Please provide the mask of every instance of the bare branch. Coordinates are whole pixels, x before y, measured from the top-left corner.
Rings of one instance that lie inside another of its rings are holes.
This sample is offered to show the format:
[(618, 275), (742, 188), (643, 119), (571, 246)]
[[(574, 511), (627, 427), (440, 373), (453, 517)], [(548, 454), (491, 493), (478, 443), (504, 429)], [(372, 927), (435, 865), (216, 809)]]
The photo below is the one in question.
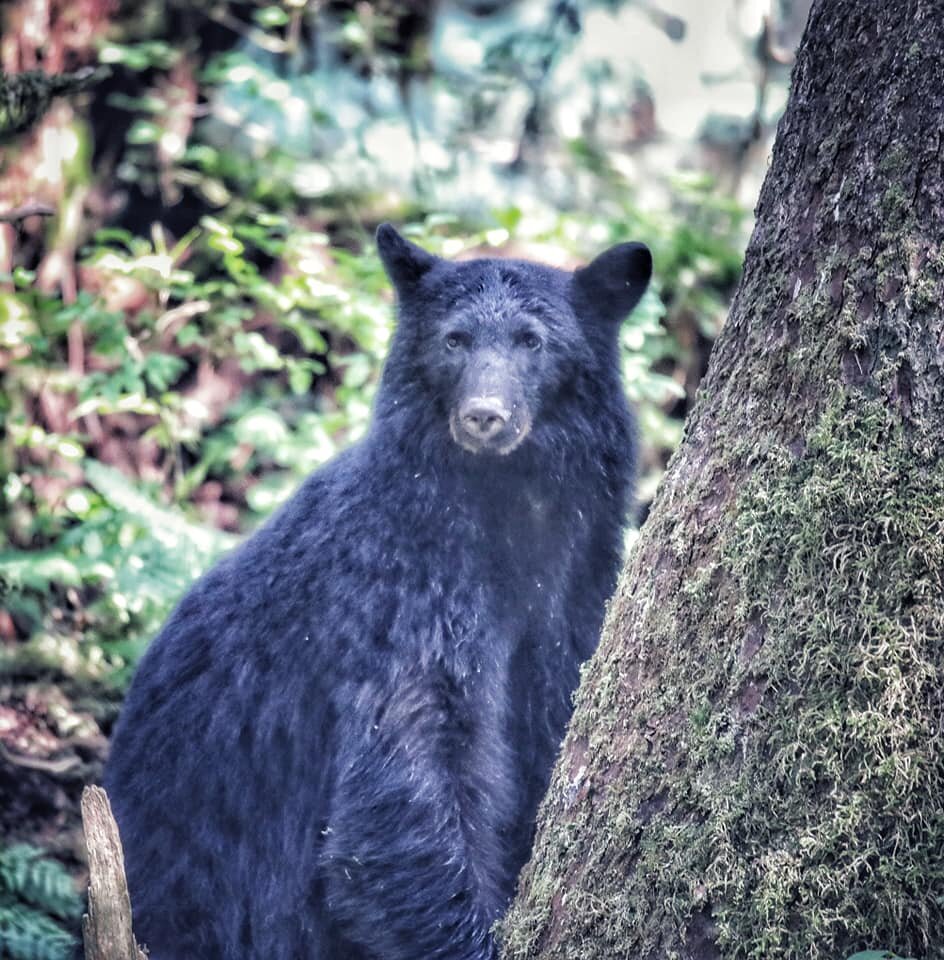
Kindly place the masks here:
[(83, 919), (83, 932), (86, 960), (146, 960), (146, 955), (136, 942), (133, 933), (130, 900), (124, 870), (123, 852), (117, 827), (106, 792), (101, 787), (89, 786), (83, 792), (81, 804), (90, 875), (88, 912)]
[(30, 217), (35, 216), (47, 217), (56, 215), (56, 210), (50, 205), (34, 201), (31, 201), (19, 207), (0, 212), (0, 223), (18, 223)]

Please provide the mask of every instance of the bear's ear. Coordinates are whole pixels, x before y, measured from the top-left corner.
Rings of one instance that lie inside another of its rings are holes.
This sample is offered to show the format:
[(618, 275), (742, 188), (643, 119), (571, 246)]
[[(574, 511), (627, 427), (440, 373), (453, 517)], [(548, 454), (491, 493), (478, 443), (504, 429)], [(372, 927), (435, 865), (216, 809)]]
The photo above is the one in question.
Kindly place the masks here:
[(574, 288), (579, 298), (590, 305), (594, 311), (615, 323), (620, 323), (638, 303), (647, 288), (652, 271), (652, 255), (644, 243), (630, 242), (611, 247), (598, 256), (588, 265), (577, 270), (574, 275)]
[(401, 236), (390, 223), (383, 223), (377, 228), (376, 239), (379, 255), (387, 274), (397, 291), (401, 295), (411, 287), (434, 265), (438, 258)]

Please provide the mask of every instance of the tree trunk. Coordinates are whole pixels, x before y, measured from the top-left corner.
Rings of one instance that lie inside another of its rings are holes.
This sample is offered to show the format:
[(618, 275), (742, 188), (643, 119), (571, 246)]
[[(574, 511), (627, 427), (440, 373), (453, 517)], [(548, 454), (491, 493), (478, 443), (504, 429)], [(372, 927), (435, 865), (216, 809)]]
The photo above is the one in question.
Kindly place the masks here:
[(944, 337), (944, 175), (941, 146), (944, 113), (944, 3), (940, 0), (816, 0), (797, 60), (790, 99), (758, 207), (741, 286), (685, 434), (612, 602), (600, 649), (585, 672), (573, 721), (541, 815), (533, 859), (522, 875), (519, 896), (501, 930), (506, 958), (791, 958), (839, 960), (860, 949), (889, 947), (904, 955), (944, 957)]

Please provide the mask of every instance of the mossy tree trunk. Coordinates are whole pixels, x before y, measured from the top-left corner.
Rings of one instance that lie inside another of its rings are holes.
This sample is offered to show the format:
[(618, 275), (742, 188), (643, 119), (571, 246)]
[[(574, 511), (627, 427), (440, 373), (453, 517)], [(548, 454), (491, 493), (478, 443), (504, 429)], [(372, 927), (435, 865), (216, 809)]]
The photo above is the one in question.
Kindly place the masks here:
[(797, 60), (790, 99), (760, 202), (741, 287), (685, 434), (612, 602), (600, 650), (585, 672), (575, 715), (541, 816), (535, 851), (503, 930), (505, 958), (754, 958), (841, 959), (865, 948), (889, 948), (913, 957), (944, 957), (944, 240), (944, 4), (939, 0), (816, 0)]

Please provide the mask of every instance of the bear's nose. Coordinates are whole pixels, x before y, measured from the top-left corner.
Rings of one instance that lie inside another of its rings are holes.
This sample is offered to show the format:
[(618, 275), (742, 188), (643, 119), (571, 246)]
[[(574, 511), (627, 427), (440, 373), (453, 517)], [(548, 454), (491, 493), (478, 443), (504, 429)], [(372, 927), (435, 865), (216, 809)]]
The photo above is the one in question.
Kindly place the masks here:
[(510, 413), (500, 399), (495, 397), (485, 397), (468, 400), (461, 406), (459, 418), (463, 427), (469, 435), (481, 440), (488, 440), (500, 432), (506, 425), (510, 418)]

